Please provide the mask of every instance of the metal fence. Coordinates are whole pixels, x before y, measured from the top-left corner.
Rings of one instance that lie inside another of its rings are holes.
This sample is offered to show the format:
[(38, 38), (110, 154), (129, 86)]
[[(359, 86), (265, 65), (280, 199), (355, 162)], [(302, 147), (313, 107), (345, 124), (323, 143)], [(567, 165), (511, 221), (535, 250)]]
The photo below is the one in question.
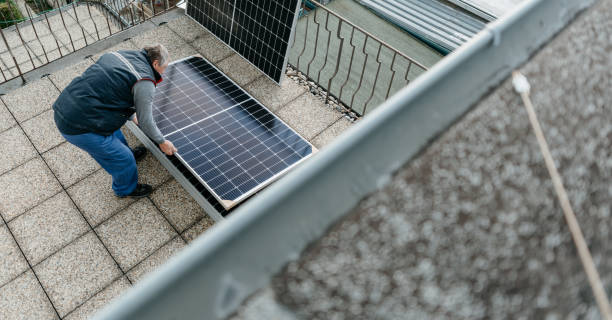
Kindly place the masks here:
[(301, 11), (290, 52), (289, 61), (290, 65), (301, 72), (314, 84), (318, 85), (325, 92), (326, 101), (339, 102), (359, 115), (364, 115), (427, 70), (425, 66), (395, 49), (388, 44), (315, 1), (303, 1)]
[(4, 28), (0, 29), (0, 83), (19, 77), (23, 78), (24, 73), (36, 69), (75, 51), (85, 47), (145, 21), (157, 15), (163, 14), (174, 7), (174, 3), (168, 1), (108, 0), (93, 1), (41, 0), (8, 0), (0, 4), (0, 23)]

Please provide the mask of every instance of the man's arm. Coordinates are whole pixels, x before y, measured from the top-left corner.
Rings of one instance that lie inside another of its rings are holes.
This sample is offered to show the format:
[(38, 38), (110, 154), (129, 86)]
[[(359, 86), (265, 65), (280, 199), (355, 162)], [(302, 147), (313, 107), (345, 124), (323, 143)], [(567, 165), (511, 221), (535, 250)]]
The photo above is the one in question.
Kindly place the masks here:
[(143, 132), (155, 142), (158, 144), (163, 152), (168, 155), (172, 155), (177, 150), (170, 141), (164, 139), (162, 134), (154, 122), (152, 114), (152, 103), (155, 87), (153, 83), (149, 81), (139, 81), (134, 85), (133, 90), (134, 102), (136, 110), (137, 119), (137, 123)]

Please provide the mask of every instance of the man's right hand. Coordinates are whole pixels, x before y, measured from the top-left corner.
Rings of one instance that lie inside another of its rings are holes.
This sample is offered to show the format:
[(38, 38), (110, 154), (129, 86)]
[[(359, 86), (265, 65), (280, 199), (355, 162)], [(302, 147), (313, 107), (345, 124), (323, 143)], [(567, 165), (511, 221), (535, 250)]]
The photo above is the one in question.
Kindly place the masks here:
[(167, 155), (170, 156), (174, 154), (177, 150), (174, 146), (171, 141), (167, 140), (166, 139), (163, 143), (159, 144), (160, 149)]

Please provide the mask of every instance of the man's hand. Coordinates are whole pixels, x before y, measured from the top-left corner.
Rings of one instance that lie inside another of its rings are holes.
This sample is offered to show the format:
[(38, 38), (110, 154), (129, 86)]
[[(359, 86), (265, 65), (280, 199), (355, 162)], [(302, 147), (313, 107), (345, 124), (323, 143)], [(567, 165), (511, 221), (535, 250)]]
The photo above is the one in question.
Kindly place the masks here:
[(132, 118), (133, 119), (131, 119), (134, 124), (139, 125), (138, 120), (136, 114), (134, 114)]
[(165, 140), (163, 143), (159, 144), (160, 149), (167, 155), (170, 156), (174, 154), (177, 150), (174, 146), (169, 140)]

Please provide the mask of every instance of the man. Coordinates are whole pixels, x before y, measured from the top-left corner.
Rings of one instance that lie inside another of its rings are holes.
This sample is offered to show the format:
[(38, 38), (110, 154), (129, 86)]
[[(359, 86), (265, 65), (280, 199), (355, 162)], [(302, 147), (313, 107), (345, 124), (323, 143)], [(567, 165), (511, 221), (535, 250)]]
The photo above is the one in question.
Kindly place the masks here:
[(89, 153), (113, 178), (112, 189), (118, 197), (143, 198), (152, 192), (152, 186), (138, 183), (136, 160), (144, 157), (146, 150), (143, 146), (131, 151), (120, 129), (131, 118), (152, 140), (156, 142), (165, 154), (170, 155), (177, 151), (173, 144), (164, 138), (154, 122), (152, 115), (152, 100), (156, 85), (162, 81), (162, 75), (169, 63), (169, 54), (164, 46), (158, 44), (139, 50), (128, 50), (104, 54), (95, 64), (91, 66), (80, 76), (74, 79), (63, 91), (53, 105), (55, 122), (59, 130), (66, 140)]

